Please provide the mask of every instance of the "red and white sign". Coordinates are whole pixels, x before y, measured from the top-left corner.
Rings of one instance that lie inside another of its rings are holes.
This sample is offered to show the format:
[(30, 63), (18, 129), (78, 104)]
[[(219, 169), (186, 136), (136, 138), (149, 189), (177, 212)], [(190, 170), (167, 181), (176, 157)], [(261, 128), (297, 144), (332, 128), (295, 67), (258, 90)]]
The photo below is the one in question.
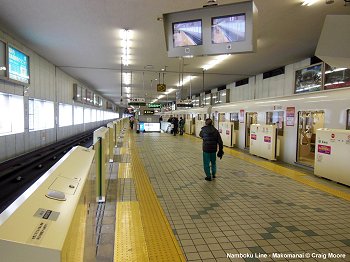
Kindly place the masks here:
[(286, 126), (294, 126), (295, 116), (295, 107), (287, 107), (286, 110)]
[(269, 143), (271, 143), (271, 137), (269, 136), (264, 136), (264, 142)]

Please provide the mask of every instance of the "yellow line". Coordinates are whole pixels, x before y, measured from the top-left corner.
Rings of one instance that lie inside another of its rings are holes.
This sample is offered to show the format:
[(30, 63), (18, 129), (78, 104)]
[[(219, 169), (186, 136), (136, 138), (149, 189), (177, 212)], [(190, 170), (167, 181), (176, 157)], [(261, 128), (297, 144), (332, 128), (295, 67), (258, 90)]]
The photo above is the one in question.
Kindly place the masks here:
[(142, 221), (144, 229), (148, 253), (150, 261), (186, 261), (181, 249), (174, 235), (170, 225), (164, 213), (150, 182), (146, 171), (139, 157), (138, 151), (134, 141), (133, 133), (130, 138), (132, 171), (135, 183), (137, 198), (140, 204), (140, 211), (142, 215)]
[(124, 154), (130, 154), (130, 149), (126, 147), (121, 147), (120, 149), (120, 153), (121, 155)]
[[(127, 151), (131, 156), (131, 163), (119, 163), (118, 178), (133, 178), (138, 202), (117, 202), (116, 227), (114, 257), (114, 261), (156, 261), (186, 261), (186, 260), (169, 224), (156, 195), (151, 185), (145, 168), (140, 160), (137, 148), (134, 141), (134, 137), (127, 132), (124, 138), (130, 146)], [(127, 152), (122, 150), (121, 152)]]
[(119, 163), (118, 174), (118, 178), (132, 178), (131, 166), (130, 163)]
[(115, 241), (114, 257), (114, 261), (120, 262), (131, 261), (149, 261), (146, 243), (143, 228), (139, 206), (139, 202), (118, 202), (117, 205), (116, 218)]
[[(272, 162), (268, 162), (267, 160), (256, 160), (253, 156), (245, 154), (246, 153), (239, 152), (232, 148), (225, 147), (224, 151), (229, 154), (233, 156), (266, 169), (276, 173), (280, 175), (288, 177), (292, 179), (301, 183), (317, 189), (330, 194), (337, 197), (350, 201), (350, 194), (330, 187), (311, 180), (307, 178), (308, 176), (301, 172), (284, 167), (278, 165)], [(197, 142), (200, 138), (196, 138)], [(192, 138), (191, 136), (187, 136), (188, 137)]]

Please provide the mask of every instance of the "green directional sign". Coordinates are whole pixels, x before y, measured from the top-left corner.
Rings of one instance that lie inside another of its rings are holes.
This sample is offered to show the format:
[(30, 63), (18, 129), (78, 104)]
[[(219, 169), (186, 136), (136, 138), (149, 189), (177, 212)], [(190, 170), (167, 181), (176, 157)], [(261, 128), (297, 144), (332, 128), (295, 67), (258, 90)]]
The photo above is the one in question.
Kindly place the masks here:
[(151, 103), (147, 105), (149, 106), (147, 107), (152, 108), (161, 108), (161, 104), (155, 104)]

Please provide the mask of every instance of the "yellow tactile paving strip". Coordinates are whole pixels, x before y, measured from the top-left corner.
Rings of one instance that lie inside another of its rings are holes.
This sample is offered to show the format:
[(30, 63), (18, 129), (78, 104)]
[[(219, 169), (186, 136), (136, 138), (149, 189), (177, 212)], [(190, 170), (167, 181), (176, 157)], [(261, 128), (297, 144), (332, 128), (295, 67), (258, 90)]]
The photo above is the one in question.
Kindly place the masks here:
[(130, 154), (130, 148), (126, 147), (121, 147), (120, 152), (121, 155), (128, 154)]
[[(155, 193), (150, 183), (146, 170), (141, 161), (135, 144), (133, 135), (128, 133), (124, 136), (130, 146), (131, 147), (120, 151), (131, 154), (131, 163), (128, 165), (120, 165), (118, 173), (118, 177), (124, 177), (123, 172), (130, 172), (127, 176), (134, 179), (135, 187), (138, 202), (117, 202), (116, 228), (114, 261), (186, 261), (178, 242), (175, 237), (168, 221), (163, 211)], [(125, 206), (130, 203), (136, 203), (132, 210)], [(135, 232), (131, 227), (142, 227), (143, 237), (139, 228)], [(140, 218), (139, 222), (128, 221), (128, 223), (124, 222), (128, 219), (133, 220), (137, 220)], [(144, 247), (145, 245), (147, 253), (144, 253)], [(137, 251), (141, 247), (141, 254)], [(136, 235), (132, 238), (130, 235)]]
[(143, 228), (139, 206), (139, 202), (118, 202), (116, 212), (116, 227), (115, 231), (116, 233), (115, 242), (114, 257), (114, 261), (122, 262), (127, 261), (149, 261)]
[[(225, 153), (233, 156), (266, 169), (276, 173), (290, 178), (303, 184), (307, 185), (325, 192), (337, 197), (350, 201), (350, 194), (341, 191), (322, 184), (318, 183), (307, 178), (307, 175), (301, 172), (277, 165), (277, 164), (263, 160), (258, 160), (254, 157), (237, 151), (232, 148), (224, 148)], [(196, 138), (198, 142), (200, 138)], [(185, 136), (188, 137), (192, 136)]]
[(119, 178), (132, 178), (131, 165), (130, 163), (119, 163), (118, 179)]

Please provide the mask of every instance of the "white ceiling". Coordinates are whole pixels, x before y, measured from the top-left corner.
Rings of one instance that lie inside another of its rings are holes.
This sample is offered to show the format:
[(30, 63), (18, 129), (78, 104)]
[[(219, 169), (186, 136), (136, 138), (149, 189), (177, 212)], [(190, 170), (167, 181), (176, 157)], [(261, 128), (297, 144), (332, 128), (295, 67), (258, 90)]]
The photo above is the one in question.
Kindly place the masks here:
[[(120, 105), (121, 83), (120, 77), (121, 43), (120, 29), (125, 28), (132, 30), (131, 64), (123, 69), (132, 72), (132, 88), (123, 88), (124, 97), (128, 92), (132, 97), (146, 97), (148, 101), (160, 95), (156, 90), (160, 72), (166, 65), (165, 82), (168, 88), (175, 88), (179, 80), (179, 72), (183, 71), (185, 77), (190, 74), (198, 77), (191, 81), (191, 95), (203, 91), (202, 67), (214, 57), (201, 57), (181, 59), (167, 57), (163, 23), (156, 20), (165, 13), (200, 8), (207, 0), (157, 0), (147, 1), (125, 0), (0, 0), (0, 26), (6, 31), (14, 35), (35, 51), (66, 72), (113, 101)], [(205, 72), (204, 89), (208, 90), (226, 85), (235, 81), (292, 63), (314, 55), (324, 20), (327, 14), (350, 14), (350, 6), (344, 6), (344, 0), (337, 0), (332, 4), (328, 5), (322, 0), (309, 7), (301, 6), (301, 0), (254, 0), (259, 13), (256, 30), (258, 38), (257, 52), (253, 53), (233, 55), (217, 66)], [(227, 4), (241, 1), (229, 0), (218, 0), (218, 4)], [(171, 93), (168, 100), (175, 100), (175, 94)], [(144, 68), (148, 65), (152, 65), (151, 69)], [(190, 94), (187, 87), (186, 94)], [(184, 67), (180, 69), (182, 62)]]

